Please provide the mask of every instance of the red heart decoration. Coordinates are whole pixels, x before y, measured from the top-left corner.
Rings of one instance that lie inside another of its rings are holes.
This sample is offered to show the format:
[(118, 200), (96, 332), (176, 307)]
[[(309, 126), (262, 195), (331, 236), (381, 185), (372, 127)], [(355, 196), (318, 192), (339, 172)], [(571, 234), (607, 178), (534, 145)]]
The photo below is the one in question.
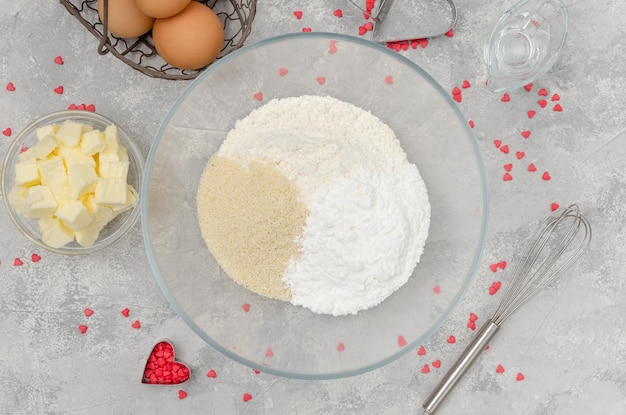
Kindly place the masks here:
[(469, 88), (471, 85), (469, 81), (468, 80), (464, 80), (462, 86), (462, 88)]
[(340, 9), (336, 9), (333, 13), (335, 17), (341, 18), (343, 15), (342, 10)]
[(498, 364), (496, 370), (497, 373), (503, 373), (505, 371), (504, 367), (500, 364)]
[(407, 345), (407, 343), (403, 336), (399, 336), (397, 342), (397, 343), (399, 347), (403, 347)]
[(545, 88), (541, 88), (538, 93), (541, 96), (547, 96), (548, 94), (547, 90)]
[(516, 154), (516, 158), (517, 156), (518, 160), (521, 160), (525, 155), (525, 153), (521, 151), (517, 151)]
[(279, 70), (279, 74), (281, 77), (285, 76), (288, 72), (288, 70), (284, 68), (280, 68)]
[(430, 371), (430, 369), (428, 365), (427, 364), (423, 366), (421, 370), (422, 373), (429, 373)]
[(441, 364), (441, 362), (439, 359), (433, 362), (432, 363), (433, 367), (438, 368), (440, 368)]
[(523, 87), (527, 90), (525, 91), (529, 91), (529, 93), (532, 89), (533, 85), (534, 84), (530, 83), (526, 85)]
[(551, 178), (550, 174), (548, 172), (544, 172), (542, 176), (542, 179), (546, 181), (550, 180)]
[(56, 87), (54, 90), (55, 93), (59, 94), (63, 94), (64, 89), (63, 86), (59, 85), (61, 86)]
[(254, 99), (258, 101), (262, 101), (263, 100), (263, 96), (261, 92), (256, 92), (258, 93), (254, 94)]
[(557, 112), (561, 112), (562, 110), (562, 108), (560, 104), (556, 104), (553, 108), (553, 110)]
[(420, 346), (417, 352), (417, 354), (421, 356), (426, 354), (426, 351), (424, 347), (422, 346)]
[(332, 40), (330, 41), (329, 54), (335, 54), (337, 51), (336, 40)]
[(522, 373), (518, 373), (516, 377), (517, 382), (518, 381), (521, 381), (525, 379), (525, 377)]
[(324, 84), (326, 80), (325, 77), (321, 77), (321, 76), (316, 78), (318, 83), (321, 85), (325, 85)]
[(190, 376), (190, 371), (188, 367), (182, 363), (175, 361), (175, 352), (172, 344), (167, 341), (161, 341), (154, 346), (147, 362), (143, 374), (142, 383), (147, 384), (156, 384), (165, 385), (180, 384), (186, 382)]
[(13, 83), (11, 82), (9, 82), (6, 86), (7, 91), (13, 92), (14, 90), (15, 92), (15, 87)]
[(7, 129), (3, 130), (2, 134), (8, 137), (11, 136), (12, 132), (11, 128), (5, 128)]
[(387, 75), (389, 76), (385, 77), (385, 83), (389, 84), (389, 85), (393, 84), (393, 77), (391, 75)]
[(64, 63), (64, 62), (61, 56), (56, 56), (54, 60), (55, 63), (59, 65), (63, 65)]
[(503, 179), (505, 181), (511, 181), (513, 178), (511, 174), (507, 172), (507, 173), (504, 174)]
[(527, 138), (530, 136), (531, 132), (528, 130), (526, 130), (521, 132), (522, 137), (526, 139)]
[(502, 102), (506, 102), (510, 101), (510, 97), (508, 93), (504, 93), (501, 99)]
[(545, 108), (547, 104), (547, 101), (543, 99), (537, 101), (541, 108)]
[(527, 113), (528, 118), (531, 119), (536, 115), (536, 111), (532, 110), (529, 110)]
[(303, 14), (303, 12), (301, 11), (294, 11), (294, 15), (298, 20), (302, 18)]

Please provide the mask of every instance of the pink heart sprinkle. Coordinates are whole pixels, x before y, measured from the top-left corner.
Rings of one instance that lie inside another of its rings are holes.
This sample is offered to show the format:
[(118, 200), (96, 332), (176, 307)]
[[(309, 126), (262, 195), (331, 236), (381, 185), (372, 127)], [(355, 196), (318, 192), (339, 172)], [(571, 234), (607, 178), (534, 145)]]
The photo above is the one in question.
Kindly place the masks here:
[(335, 54), (337, 51), (336, 42), (337, 44), (336, 40), (332, 40), (330, 41), (329, 54)]
[(536, 167), (533, 163), (530, 163), (528, 167), (528, 171), (533, 172), (535, 172), (537, 170)]
[(529, 110), (527, 113), (528, 118), (531, 119), (536, 115), (536, 111), (532, 110)]
[(57, 86), (59, 87), (54, 88), (54, 92), (58, 94), (63, 94), (64, 89), (63, 86), (59, 85), (61, 86)]
[(496, 369), (496, 373), (503, 373), (505, 371), (503, 366), (500, 364), (498, 364)]
[(525, 379), (525, 377), (522, 373), (518, 373), (516, 377), (517, 382), (518, 381), (521, 381)]
[(454, 33), (453, 29), (450, 29), (449, 31), (444, 34), (448, 37), (453, 37), (454, 35)]
[(517, 151), (516, 154), (517, 159), (520, 160), (525, 156), (525, 153), (521, 151)]
[(471, 312), (469, 318), (470, 321), (475, 321), (479, 318), (478, 317), (475, 313)]
[(63, 65), (64, 63), (64, 62), (61, 56), (56, 56), (54, 59), (54, 63), (58, 64), (59, 65)]
[(542, 176), (542, 179), (545, 181), (549, 181), (551, 178), (550, 174), (548, 172), (544, 172)]
[(500, 148), (502, 141), (500, 140), (495, 140), (493, 141), (496, 148)]
[(293, 12), (294, 16), (299, 20), (302, 18), (303, 14), (303, 12), (298, 10)]
[(500, 289), (502, 284), (501, 281), (497, 281), (493, 283), (492, 286), (498, 290)]
[(545, 108), (547, 104), (547, 101), (542, 99), (537, 101), (541, 108)]
[(27, 146), (22, 146), (20, 150), (20, 154), (23, 153), (29, 149), (29, 147)]
[(81, 333), (81, 334), (85, 334), (88, 328), (88, 326), (84, 325), (79, 325), (78, 328)]
[(551, 100), (552, 101), (556, 101), (560, 100), (560, 96), (556, 93), (552, 95)]
[(436, 368), (440, 368), (441, 364), (441, 362), (439, 359), (432, 362), (432, 366)]
[(426, 48), (428, 45), (428, 39), (419, 39), (419, 43), (422, 48)]
[(362, 36), (366, 33), (367, 33), (367, 29), (363, 26), (359, 26), (358, 29), (358, 33), (361, 37)]
[(525, 84), (524, 89), (529, 92), (532, 90), (533, 85), (534, 84), (530, 83), (526, 85)]
[(127, 308), (126, 308), (122, 310), (121, 313), (124, 317), (129, 317), (130, 310)]
[(509, 172), (511, 171), (513, 166), (512, 163), (508, 163), (510, 164), (506, 164), (503, 166), (506, 171)]
[(317, 82), (321, 85), (324, 85), (326, 80), (326, 78), (324, 77), (318, 77), (316, 78)]
[(462, 84), (462, 88), (464, 88), (465, 89), (470, 87), (471, 85), (469, 81), (468, 80), (464, 80)]
[(452, 96), (461, 94), (461, 90), (457, 87), (455, 86), (452, 91)]
[(500, 151), (504, 153), (504, 154), (508, 154), (509, 153), (509, 149), (508, 145), (503, 145), (505, 146), (500, 147)]
[(474, 121), (470, 119), (468, 122), (468, 123), (470, 127), (470, 128), (474, 128), (475, 126)]
[(246, 313), (249, 312), (250, 308), (250, 304), (246, 303), (242, 305), (242, 308)]
[(504, 93), (504, 94), (501, 99), (502, 102), (506, 102), (510, 101), (510, 97), (508, 93)]
[(428, 365), (426, 364), (422, 367), (421, 372), (424, 373), (429, 373), (430, 371), (430, 369)]
[(502, 269), (503, 270), (505, 269), (507, 264), (506, 261), (500, 261), (498, 264), (498, 268)]
[(496, 272), (498, 267), (498, 264), (496, 263), (492, 263), (494, 264), (490, 264), (489, 266), (492, 272)]
[(452, 344), (456, 343), (456, 339), (455, 336), (452, 335), (451, 334), (447, 340), (447, 343)]
[(474, 321), (469, 321), (467, 324), (467, 326), (469, 329), (474, 330), (476, 329), (476, 325)]
[(258, 375), (259, 373), (260, 375), (260, 371), (256, 369), (253, 369), (254, 373)]
[(70, 104), (67, 109), (70, 110), (76, 110), (77, 108), (76, 104)]
[(87, 317), (89, 317), (94, 314), (94, 311), (88, 308), (85, 308), (84, 311), (84, 315)]
[(6, 128), (6, 129), (2, 131), (2, 134), (8, 137), (11, 136), (12, 132), (11, 128)]
[(421, 356), (426, 354), (426, 351), (424, 347), (422, 346), (420, 346), (417, 352), (417, 354)]
[(6, 86), (6, 90), (9, 91), (13, 92), (16, 89), (13, 83), (11, 82), (9, 82)]
[(217, 376), (215, 370), (211, 369), (207, 374), (207, 377), (212, 378), (216, 378)]
[(313, 30), (309, 27), (304, 27), (303, 29), (302, 27), (302, 32), (306, 32), (307, 33), (312, 31)]
[(42, 259), (41, 258), (38, 254), (34, 253), (32, 254), (31, 255), (31, 261), (34, 262), (38, 262)]
[(283, 77), (288, 73), (288, 70), (284, 68), (280, 68), (279, 70), (279, 74), (282, 78)]
[(271, 348), (267, 348), (265, 353), (265, 357), (268, 358), (270, 358), (274, 356), (273, 351)]
[(79, 110), (85, 110), (86, 108), (86, 104), (82, 103), (78, 105), (77, 108)]
[(418, 49), (416, 48), (418, 47), (420, 42), (419, 43), (419, 39), (412, 39), (410, 43), (411, 43), (411, 47), (414, 49)]
[(15, 266), (22, 266), (23, 264), (22, 260), (18, 258), (15, 258), (13, 264)]
[(462, 101), (462, 95), (460, 94), (455, 94), (457, 95), (453, 95), (453, 100), (459, 103), (463, 102)]
[(85, 109), (86, 110), (91, 112), (95, 112), (95, 108), (94, 104), (90, 104), (86, 106)]
[(553, 108), (554, 111), (557, 112), (561, 112), (562, 110), (562, 108), (560, 104), (556, 104)]
[(141, 325), (139, 320), (135, 320), (132, 324), (131, 327), (135, 329), (140, 329)]
[(393, 77), (391, 75), (387, 75), (389, 76), (385, 77), (385, 83), (389, 84), (389, 85), (393, 84)]
[(253, 96), (255, 100), (259, 101), (259, 102), (263, 100), (263, 96), (261, 92), (258, 92)]
[(547, 96), (548, 94), (547, 90), (545, 88), (541, 88), (538, 92), (538, 95), (543, 96)]
[(373, 24), (370, 20), (370, 22), (365, 23), (363, 27), (368, 31), (371, 31), (373, 28)]
[(335, 16), (339, 18), (342, 18), (343, 14), (341, 9), (337, 9), (333, 12), (334, 16)]
[(433, 288), (433, 292), (436, 294), (440, 294), (441, 293), (441, 289), (439, 285), (435, 285)]
[(399, 347), (403, 347), (407, 345), (407, 343), (403, 336), (399, 336), (397, 340), (397, 343)]
[(337, 346), (336, 350), (340, 352), (345, 350), (345, 347), (344, 343), (340, 342), (339, 342)]
[(528, 130), (526, 130), (521, 132), (522, 137), (526, 139), (530, 136), (531, 132)]
[(243, 396), (243, 401), (246, 402), (250, 401), (252, 399), (252, 395), (248, 393), (244, 393)]
[(180, 400), (185, 399), (187, 397), (187, 393), (183, 390), (179, 390), (178, 392), (178, 396)]
[(507, 172), (503, 176), (503, 180), (506, 181), (511, 181), (513, 178), (511, 174)]
[(559, 204), (557, 203), (552, 203), (551, 206), (551, 211), (555, 211), (559, 208)]

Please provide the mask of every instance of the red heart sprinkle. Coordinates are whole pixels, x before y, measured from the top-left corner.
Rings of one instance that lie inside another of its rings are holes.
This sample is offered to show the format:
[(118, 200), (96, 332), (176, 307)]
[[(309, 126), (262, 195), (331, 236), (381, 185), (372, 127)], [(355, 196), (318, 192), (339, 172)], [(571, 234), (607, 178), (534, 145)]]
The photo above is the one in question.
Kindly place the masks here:
[(547, 90), (545, 88), (541, 88), (538, 92), (539, 95), (542, 96), (547, 96), (548, 94)]
[(474, 322), (475, 321), (479, 318), (478, 317), (475, 313), (471, 312), (469, 318), (469, 320)]
[(464, 80), (462, 84), (462, 88), (469, 88), (471, 85), (469, 81), (468, 80)]
[(511, 181), (513, 178), (511, 174), (507, 172), (503, 176), (503, 180), (506, 181)]
[(533, 172), (535, 172), (537, 170), (534, 164), (532, 163), (530, 163), (528, 167), (528, 171)]
[(513, 166), (512, 163), (508, 163), (510, 164), (506, 164), (503, 166), (506, 171), (509, 172), (510, 172)]
[(476, 328), (475, 322), (474, 321), (470, 321), (467, 323), (467, 327), (472, 330), (475, 330)]
[(29, 147), (27, 146), (22, 146), (20, 150), (20, 154), (23, 153), (29, 149)]
[(496, 148), (500, 148), (502, 141), (500, 140), (495, 140), (493, 141)]
[(468, 122), (468, 123), (470, 127), (470, 128), (474, 128), (475, 126), (474, 122), (472, 122), (474, 121), (470, 119)]
[(256, 369), (253, 369), (254, 373), (258, 375), (259, 373), (260, 375), (260, 371)]
[(441, 293), (441, 289), (439, 285), (435, 285), (433, 288), (433, 292), (436, 294), (440, 294)]
[(429, 373), (430, 371), (430, 369), (428, 365), (426, 364), (422, 367), (421, 372), (424, 373)]
[(542, 176), (542, 179), (545, 181), (549, 181), (551, 178), (549, 173), (548, 172), (544, 172)]
[(452, 344), (456, 343), (456, 340), (455, 336), (451, 335), (450, 335), (448, 339), (447, 338), (447, 342), (450, 344)]
[(6, 86), (6, 90), (9, 91), (13, 92), (16, 89), (13, 83), (11, 82), (9, 82)]
[(11, 128), (6, 128), (6, 129), (2, 131), (2, 134), (8, 137), (11, 136), (12, 132)]
[(407, 345), (407, 343), (403, 336), (399, 336), (397, 340), (397, 343), (399, 347), (403, 347)]
[(461, 90), (457, 87), (455, 86), (452, 91), (452, 95), (457, 95), (461, 94)]
[(520, 160), (525, 156), (525, 153), (521, 151), (517, 151), (516, 154), (517, 159)]
[(260, 101), (264, 100), (263, 99), (263, 96), (261, 92), (258, 92), (253, 96), (255, 100)]
[(559, 208), (559, 204), (557, 203), (552, 203), (551, 206), (551, 211), (555, 211)]
[(337, 52), (336, 41), (337, 40), (332, 40), (330, 41), (329, 54), (335, 54)]
[(462, 95), (460, 94), (455, 94), (457, 95), (453, 95), (453, 100), (459, 103), (463, 102), (462, 101)]
[(367, 29), (363, 26), (359, 26), (358, 29), (358, 33), (361, 37), (362, 36), (366, 33), (367, 33)]
[(500, 261), (497, 265), (499, 266), (497, 267), (503, 270), (505, 269), (507, 264), (506, 261)]
[(419, 39), (419, 43), (422, 48), (426, 48), (428, 45), (428, 39)]
[(249, 312), (250, 308), (250, 304), (246, 303), (242, 305), (242, 308), (246, 313)]
[[(370, 22), (365, 23), (363, 27), (368, 31), (371, 31), (373, 28), (373, 24), (370, 20)], [(408, 43), (407, 44), (408, 46)]]
[(86, 106), (85, 109), (86, 110), (91, 112), (95, 112), (95, 108), (94, 104), (90, 104)]
[(166, 341), (161, 341), (154, 346), (146, 362), (142, 380), (143, 384), (165, 384), (163, 385), (180, 384), (186, 382), (190, 376), (190, 369), (184, 364), (175, 360), (175, 352), (172, 344)]
[(510, 97), (508, 93), (504, 93), (504, 94), (501, 99), (502, 102), (506, 102), (510, 101)]
[(496, 272), (497, 270), (498, 264), (496, 263), (492, 263), (494, 264), (490, 264), (489, 266), (492, 272)]
[(298, 10), (299, 11), (294, 11), (294, 13), (293, 13), (295, 17), (299, 20), (302, 18), (303, 14), (303, 12)]
[(31, 261), (34, 262), (38, 262), (42, 259), (41, 258), (38, 254), (33, 253), (32, 255), (31, 253)]
[(438, 360), (436, 360), (432, 362), (432, 366), (436, 368), (440, 368), (441, 364), (441, 362), (438, 358)]
[(426, 354), (426, 351), (424, 347), (422, 346), (420, 346), (417, 352), (417, 354), (421, 356)]
[(562, 108), (560, 104), (556, 104), (553, 108), (554, 111), (557, 112), (561, 112), (562, 110)]
[(333, 13), (333, 15), (339, 18), (342, 18), (343, 14), (342, 10), (340, 9), (336, 9)]
[(55, 93), (59, 94), (63, 94), (64, 89), (63, 86), (59, 85), (61, 86), (56, 87), (54, 90)]
[(521, 381), (525, 379), (525, 377), (522, 373), (518, 373), (516, 377), (517, 382), (518, 381)]
[(126, 308), (122, 310), (121, 313), (124, 317), (129, 317), (129, 312), (131, 311), (127, 308)]
[(545, 108), (547, 104), (547, 101), (542, 99), (537, 101), (541, 108)]
[(505, 145), (501, 147), (500, 150), (501, 151), (505, 154), (508, 154), (509, 153), (509, 149), (508, 145)]
[(70, 104), (67, 109), (70, 110), (76, 110), (77, 108), (76, 104)]
[(307, 33), (312, 31), (313, 30), (309, 27), (304, 27), (303, 29), (302, 27), (302, 32), (307, 32)]
[(85, 334), (88, 328), (88, 326), (84, 325), (79, 325), (78, 328), (81, 333), (81, 334)]
[(183, 390), (179, 390), (178, 392), (178, 396), (180, 400), (185, 399), (187, 397), (187, 393)]
[(141, 325), (139, 320), (135, 320), (132, 324), (131, 327), (135, 329), (140, 329)]
[(500, 364), (498, 364), (496, 369), (496, 373), (503, 373), (505, 371), (503, 366)]
[(532, 89), (533, 85), (534, 84), (530, 83), (526, 85), (525, 84), (524, 89), (526, 89), (526, 91), (530, 92)]
[(560, 100), (560, 96), (556, 93), (552, 95), (551, 99), (552, 101), (556, 101)]
[(526, 130), (521, 132), (522, 137), (526, 139), (530, 136), (531, 132), (528, 130)]
[(417, 46), (418, 48), (420, 41), (419, 43), (419, 39), (413, 39), (410, 41), (412, 49), (417, 49)]
[(486, 351), (490, 349), (490, 346), (488, 345), (483, 349)]
[(15, 266), (22, 266), (23, 264), (22, 260), (18, 258), (15, 258), (13, 264)]
[(391, 75), (387, 75), (389, 76), (385, 77), (385, 82), (390, 85), (393, 84), (393, 77)]
[(326, 80), (325, 77), (318, 77), (316, 78), (317, 82), (321, 85), (324, 85)]
[(537, 111), (531, 110), (530, 109), (527, 113), (529, 119), (531, 119), (535, 116), (536, 112)]
[(85, 308), (84, 311), (84, 313), (86, 317), (91, 317), (89, 316), (93, 315), (94, 311), (88, 308)]
[(454, 35), (453, 29), (452, 28), (447, 32), (444, 34), (449, 37), (453, 37)]
[(207, 374), (207, 377), (212, 378), (216, 378), (217, 376), (215, 370), (211, 369)]
[(345, 350), (345, 347), (344, 343), (340, 342), (339, 342), (337, 346), (336, 350), (340, 352)]
[(78, 108), (76, 109), (80, 110), (84, 110), (86, 109), (86, 105), (83, 103), (82, 103), (76, 107)]
[(280, 68), (279, 70), (279, 74), (281, 77), (285, 76), (288, 72), (288, 70), (284, 68)]
[(59, 65), (63, 65), (64, 63), (64, 62), (61, 56), (56, 56), (54, 59), (54, 63), (58, 64)]
[(265, 357), (268, 358), (270, 358), (274, 356), (273, 351), (271, 348), (267, 348), (265, 353)]
[(250, 401), (252, 399), (252, 395), (248, 393), (244, 393), (243, 396), (243, 401), (246, 402)]

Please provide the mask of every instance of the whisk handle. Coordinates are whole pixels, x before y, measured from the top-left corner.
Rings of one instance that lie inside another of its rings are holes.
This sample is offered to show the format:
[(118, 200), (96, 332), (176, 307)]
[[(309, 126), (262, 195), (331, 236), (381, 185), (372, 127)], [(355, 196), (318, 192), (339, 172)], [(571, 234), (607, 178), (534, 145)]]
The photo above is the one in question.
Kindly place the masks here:
[(483, 351), (500, 327), (490, 319), (479, 329), (472, 341), (465, 349), (433, 391), (423, 405), (424, 411), (421, 415), (434, 415), (438, 407), (473, 363), (481, 352)]

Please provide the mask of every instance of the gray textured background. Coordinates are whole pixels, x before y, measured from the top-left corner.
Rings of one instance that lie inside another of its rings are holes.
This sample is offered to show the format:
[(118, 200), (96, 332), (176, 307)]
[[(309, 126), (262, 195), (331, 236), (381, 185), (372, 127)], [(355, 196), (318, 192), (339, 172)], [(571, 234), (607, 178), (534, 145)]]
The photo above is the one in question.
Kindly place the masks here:
[[(626, 4), (619, 1), (564, 1), (570, 15), (570, 31), (563, 54), (550, 72), (537, 81), (532, 91), (512, 91), (509, 103), (486, 90), (482, 43), (499, 16), (515, 2), (458, 0), (459, 20), (453, 36), (431, 39), (427, 47), (401, 52), (427, 70), (448, 90), (468, 79), (473, 86), (463, 90), (462, 110), (473, 122), (489, 175), (491, 216), (487, 244), (475, 283), (450, 318), (425, 345), (428, 354), (421, 356), (413, 351), (386, 367), (355, 377), (330, 381), (297, 381), (258, 373), (231, 361), (201, 341), (170, 308), (153, 278), (143, 246), (140, 225), (114, 247), (87, 258), (69, 258), (42, 252), (19, 235), (3, 212), (0, 218), (0, 413), (119, 414), (150, 413), (297, 414), (417, 414), (422, 402), (473, 333), (465, 327), (470, 311), (485, 319), (499, 298), (487, 293), (492, 281), (506, 281), (506, 273), (492, 273), (488, 265), (512, 258), (530, 222), (549, 211), (551, 203), (567, 204), (578, 200), (595, 228), (592, 251), (559, 289), (544, 293), (508, 323), (441, 410), (440, 414), (622, 414), (626, 412), (626, 292), (624, 254), (626, 136), (625, 131)], [(74, 103), (94, 104), (98, 112), (115, 120), (139, 140), (145, 155), (163, 116), (188, 83), (153, 79), (133, 70), (111, 56), (98, 56), (95, 39), (56, 1), (34, 2), (0, 0), (0, 130), (12, 128), (12, 138), (31, 120)], [(331, 12), (339, 7), (347, 13), (350, 7), (345, 1), (259, 0), (257, 17), (248, 44), (278, 33), (300, 31), (302, 27), (356, 33), (357, 28), (347, 22), (337, 26)], [(145, 360), (153, 344), (163, 337), (174, 341), (178, 356), (192, 367), (192, 379), (182, 387), (190, 396), (179, 401), (176, 387), (148, 387), (139, 382)], [(537, 104), (539, 87), (549, 90), (548, 106), (541, 110)], [(554, 112), (549, 96), (558, 92), (563, 112)], [(493, 139), (500, 139), (513, 150), (507, 155), (495, 148)], [(513, 163), (513, 180), (504, 182), (504, 164)], [(10, 138), (0, 136), (0, 157), (4, 157)], [(537, 173), (526, 172), (529, 161), (537, 164)], [(57, 66), (52, 59), (61, 54), (66, 64)], [(528, 141), (519, 137), (522, 130), (532, 130)], [(78, 324), (90, 326), (86, 335), (79, 334)], [(96, 312), (88, 319), (82, 312), (87, 306)], [(127, 320), (119, 312), (127, 306), (132, 312)], [(62, 96), (52, 92), (59, 84), (65, 86)], [(139, 331), (130, 327), (136, 318), (142, 322)], [(458, 339), (452, 346), (445, 341), (451, 333)], [(41, 254), (41, 262), (31, 262), (31, 253)], [(525, 151), (525, 158), (517, 161), (514, 151)], [(541, 172), (548, 171), (552, 180), (541, 181)], [(443, 362), (439, 370), (430, 365), (436, 358)], [(210, 368), (218, 374), (214, 380), (205, 376)], [(293, 10), (303, 10), (301, 21), (294, 18)], [(5, 91), (6, 83), (13, 82), (17, 91)], [(253, 399), (244, 404), (243, 393), (251, 393)], [(529, 109), (538, 111), (532, 120), (526, 116)], [(501, 375), (494, 370), (499, 363), (506, 369)], [(13, 266), (14, 258), (21, 258), (23, 266)], [(516, 373), (523, 373), (526, 380), (516, 381)], [(430, 373), (420, 372), (429, 363)]]

